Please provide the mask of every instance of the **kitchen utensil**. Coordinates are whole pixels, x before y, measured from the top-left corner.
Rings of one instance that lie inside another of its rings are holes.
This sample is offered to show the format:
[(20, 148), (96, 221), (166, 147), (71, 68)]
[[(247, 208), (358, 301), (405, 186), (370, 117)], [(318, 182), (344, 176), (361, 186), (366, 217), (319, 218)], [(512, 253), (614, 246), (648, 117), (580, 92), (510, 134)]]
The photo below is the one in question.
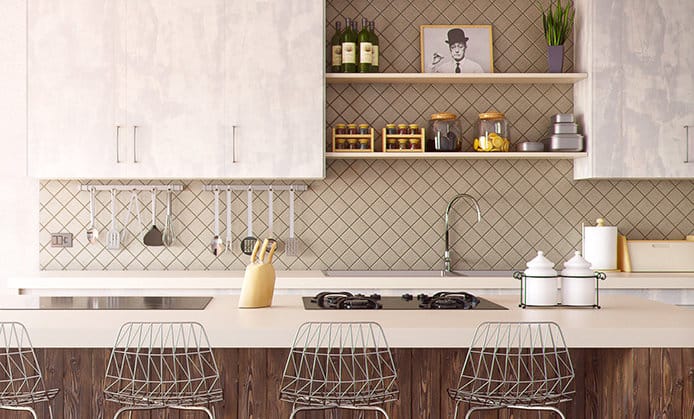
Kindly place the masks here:
[(253, 235), (252, 227), (253, 211), (253, 206), (252, 199), (253, 201), (252, 189), (248, 187), (247, 196), (247, 236), (241, 240), (241, 249), (244, 254), (248, 255), (252, 255), (255, 244), (259, 239)]
[(116, 190), (111, 190), (110, 204), (111, 220), (111, 224), (110, 229), (107, 235), (107, 249), (112, 250), (120, 250), (120, 234), (116, 226), (116, 214), (115, 210), (116, 194)]
[(271, 306), (274, 292), (275, 278), (275, 272), (272, 262), (277, 245), (276, 241), (271, 243), (269, 239), (265, 239), (261, 247), (259, 239), (255, 241), (254, 247), (251, 253), (251, 262), (246, 268), (239, 301), (239, 308), (254, 308), (267, 307)]
[(169, 188), (167, 191), (166, 211), (166, 215), (164, 228), (162, 232), (162, 241), (166, 247), (172, 246), (175, 240), (175, 233), (173, 225), (172, 214), (172, 192)]
[(219, 235), (219, 189), (214, 189), (214, 235), (210, 243), (210, 249), (212, 253), (216, 256), (220, 256), (224, 252), (226, 248), (224, 243)]
[(144, 231), (145, 227), (142, 221), (141, 214), (137, 192), (136, 190), (132, 190), (130, 200), (129, 202), (125, 221), (122, 228), (120, 236), (120, 240), (123, 245), (128, 244), (130, 240), (128, 234), (130, 233), (129, 226), (131, 220), (131, 216), (134, 208), (135, 213), (138, 224), (137, 234), (134, 236), (138, 236)]
[(553, 133), (556, 134), (577, 134), (578, 132), (578, 127), (576, 123), (554, 123), (553, 126)]
[(628, 240), (627, 243), (631, 264), (632, 272), (694, 272), (694, 242), (687, 240)]
[(143, 239), (144, 244), (148, 246), (163, 246), (162, 233), (156, 226), (156, 189), (152, 189), (152, 201), (151, 205), (152, 217), (152, 226), (148, 232), (145, 235)]
[(279, 249), (280, 245), (279, 241), (274, 238), (274, 194), (271, 185), (268, 189), (268, 239), (271, 247), (272, 243), (276, 243), (276, 248)]
[(540, 141), (544, 144), (545, 151), (581, 152), (584, 148), (584, 142), (582, 134), (554, 134), (549, 137)]
[(606, 226), (604, 219), (600, 218), (596, 220), (596, 226), (583, 226), (583, 255), (591, 264), (593, 270), (617, 270), (617, 227), (613, 226)]
[(427, 151), (432, 150), (442, 152), (451, 152), (460, 151), (463, 138), (463, 134), (462, 124), (455, 114), (449, 113), (437, 113), (431, 115), (426, 132), (427, 138), (427, 142), (425, 147)]
[(89, 202), (90, 208), (90, 225), (87, 229), (86, 234), (88, 243), (93, 244), (98, 243), (99, 231), (95, 226), (95, 206), (94, 199), (95, 189), (91, 187), (90, 192), (90, 198)]
[(287, 256), (296, 257), (299, 255), (299, 240), (295, 236), (295, 227), (294, 223), (295, 219), (295, 192), (292, 186), (289, 191), (289, 235), (285, 243), (285, 253)]
[(232, 243), (232, 238), (231, 215), (231, 199), (232, 193), (230, 188), (227, 188), (226, 193), (226, 240), (225, 244), (227, 249), (231, 249)]
[(517, 151), (522, 152), (540, 152), (544, 151), (544, 146), (542, 143), (536, 142), (522, 142), (517, 145)]

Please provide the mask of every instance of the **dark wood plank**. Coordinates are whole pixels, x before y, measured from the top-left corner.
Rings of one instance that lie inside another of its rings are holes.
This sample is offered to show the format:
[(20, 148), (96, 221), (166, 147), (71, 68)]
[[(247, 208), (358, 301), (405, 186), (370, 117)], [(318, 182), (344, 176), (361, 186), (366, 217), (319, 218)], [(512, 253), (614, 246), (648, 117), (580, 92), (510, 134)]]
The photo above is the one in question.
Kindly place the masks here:
[(437, 349), (430, 349), (417, 349), (412, 359), (412, 417), (423, 419), (441, 419), (440, 398), (442, 394), (439, 375), (441, 362), (441, 351)]
[(631, 374), (633, 382), (631, 394), (633, 414), (632, 418), (648, 418), (650, 410), (650, 397), (649, 374), (651, 367), (649, 349), (645, 348), (632, 349), (633, 361)]
[(682, 400), (684, 384), (684, 378), (682, 360), (682, 350), (679, 348), (665, 348), (662, 353), (663, 355), (663, 371), (662, 375), (663, 383), (663, 398), (662, 411), (663, 417), (671, 418), (678, 417), (682, 410)]
[(214, 352), (222, 383), (223, 394), (224, 400), (216, 405), (216, 412), (219, 419), (234, 419), (238, 416), (239, 406), (239, 349), (228, 348), (226, 349), (216, 349)]
[(407, 348), (397, 348), (392, 350), (398, 378), (398, 384), (399, 392), (398, 401), (387, 404), (386, 409), (391, 419), (408, 419), (411, 408), (412, 395), (411, 378), (412, 354), (414, 350)]
[(585, 397), (583, 401), (585, 416), (586, 419), (600, 419), (600, 405), (599, 400), (601, 388), (599, 388), (601, 374), (599, 360), (599, 352), (596, 350), (591, 350), (586, 352), (584, 364), (585, 368), (584, 377), (584, 381)]
[(694, 348), (684, 348), (682, 357), (683, 363), (684, 386), (683, 393), (682, 413), (680, 417), (688, 419), (694, 419)]
[(660, 418), (663, 410), (663, 394), (664, 394), (662, 378), (663, 368), (662, 357), (663, 359), (663, 352), (662, 348), (651, 348), (649, 351), (650, 362), (649, 379), (649, 388), (650, 392), (649, 399), (649, 418)]
[(585, 399), (586, 388), (585, 387), (585, 378), (586, 368), (585, 364), (586, 360), (586, 354), (587, 350), (583, 349), (571, 349), (570, 354), (574, 368), (575, 378), (574, 387), (575, 393), (571, 402), (559, 407), (568, 417), (577, 418), (581, 418), (585, 417), (585, 412), (583, 400)]

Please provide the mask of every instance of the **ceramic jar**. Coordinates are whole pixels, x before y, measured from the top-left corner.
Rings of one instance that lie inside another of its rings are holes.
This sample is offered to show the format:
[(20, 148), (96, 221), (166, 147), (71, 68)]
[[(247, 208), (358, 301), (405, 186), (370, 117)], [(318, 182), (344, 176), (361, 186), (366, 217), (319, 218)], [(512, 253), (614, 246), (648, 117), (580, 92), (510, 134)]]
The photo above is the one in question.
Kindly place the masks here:
[(525, 294), (521, 296), (521, 305), (534, 306), (555, 306), (559, 301), (557, 272), (554, 269), (554, 263), (547, 259), (542, 251), (538, 251), (537, 256), (527, 263), (527, 268), (520, 276), (524, 284), (520, 291)]
[(576, 251), (573, 257), (564, 263), (564, 268), (561, 272), (561, 298), (562, 305), (571, 306), (588, 306), (596, 304), (596, 274), (591, 268), (591, 263), (581, 256), (580, 252)]

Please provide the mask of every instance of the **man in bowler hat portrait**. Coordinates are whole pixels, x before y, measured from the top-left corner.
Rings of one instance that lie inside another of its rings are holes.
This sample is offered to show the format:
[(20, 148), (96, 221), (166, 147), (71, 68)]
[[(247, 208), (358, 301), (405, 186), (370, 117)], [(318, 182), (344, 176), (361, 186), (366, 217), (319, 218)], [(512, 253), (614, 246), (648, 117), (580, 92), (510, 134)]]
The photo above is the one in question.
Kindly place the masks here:
[(484, 72), (481, 66), (476, 62), (464, 57), (467, 47), (467, 43), (469, 39), (465, 34), (463, 30), (459, 28), (453, 28), (448, 31), (446, 43), (448, 44), (450, 50), (451, 56), (445, 58), (435, 52), (431, 67), (431, 72), (440, 73), (480, 73)]

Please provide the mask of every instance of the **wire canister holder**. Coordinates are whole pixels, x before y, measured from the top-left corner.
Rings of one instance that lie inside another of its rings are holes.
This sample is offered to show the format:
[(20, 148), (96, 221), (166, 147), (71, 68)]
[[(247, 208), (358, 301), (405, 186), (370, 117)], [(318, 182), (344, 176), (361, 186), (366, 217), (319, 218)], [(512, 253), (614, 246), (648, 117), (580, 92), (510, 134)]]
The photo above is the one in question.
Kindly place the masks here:
[(527, 282), (528, 276), (526, 276), (524, 272), (518, 271), (513, 273), (513, 278), (520, 280), (520, 300), (519, 307), (523, 308), (532, 307), (566, 307), (579, 308), (583, 307), (588, 308), (595, 308), (600, 309), (601, 307), (599, 303), (599, 280), (606, 280), (606, 274), (603, 272), (597, 272), (593, 275), (587, 276), (565, 276), (561, 275), (555, 276), (531, 277), (532, 278), (553, 279), (551, 278), (574, 279), (589, 279), (594, 278), (595, 282), (594, 291), (594, 299), (591, 303), (585, 304), (565, 304), (561, 302), (551, 305), (545, 305), (527, 304)]

